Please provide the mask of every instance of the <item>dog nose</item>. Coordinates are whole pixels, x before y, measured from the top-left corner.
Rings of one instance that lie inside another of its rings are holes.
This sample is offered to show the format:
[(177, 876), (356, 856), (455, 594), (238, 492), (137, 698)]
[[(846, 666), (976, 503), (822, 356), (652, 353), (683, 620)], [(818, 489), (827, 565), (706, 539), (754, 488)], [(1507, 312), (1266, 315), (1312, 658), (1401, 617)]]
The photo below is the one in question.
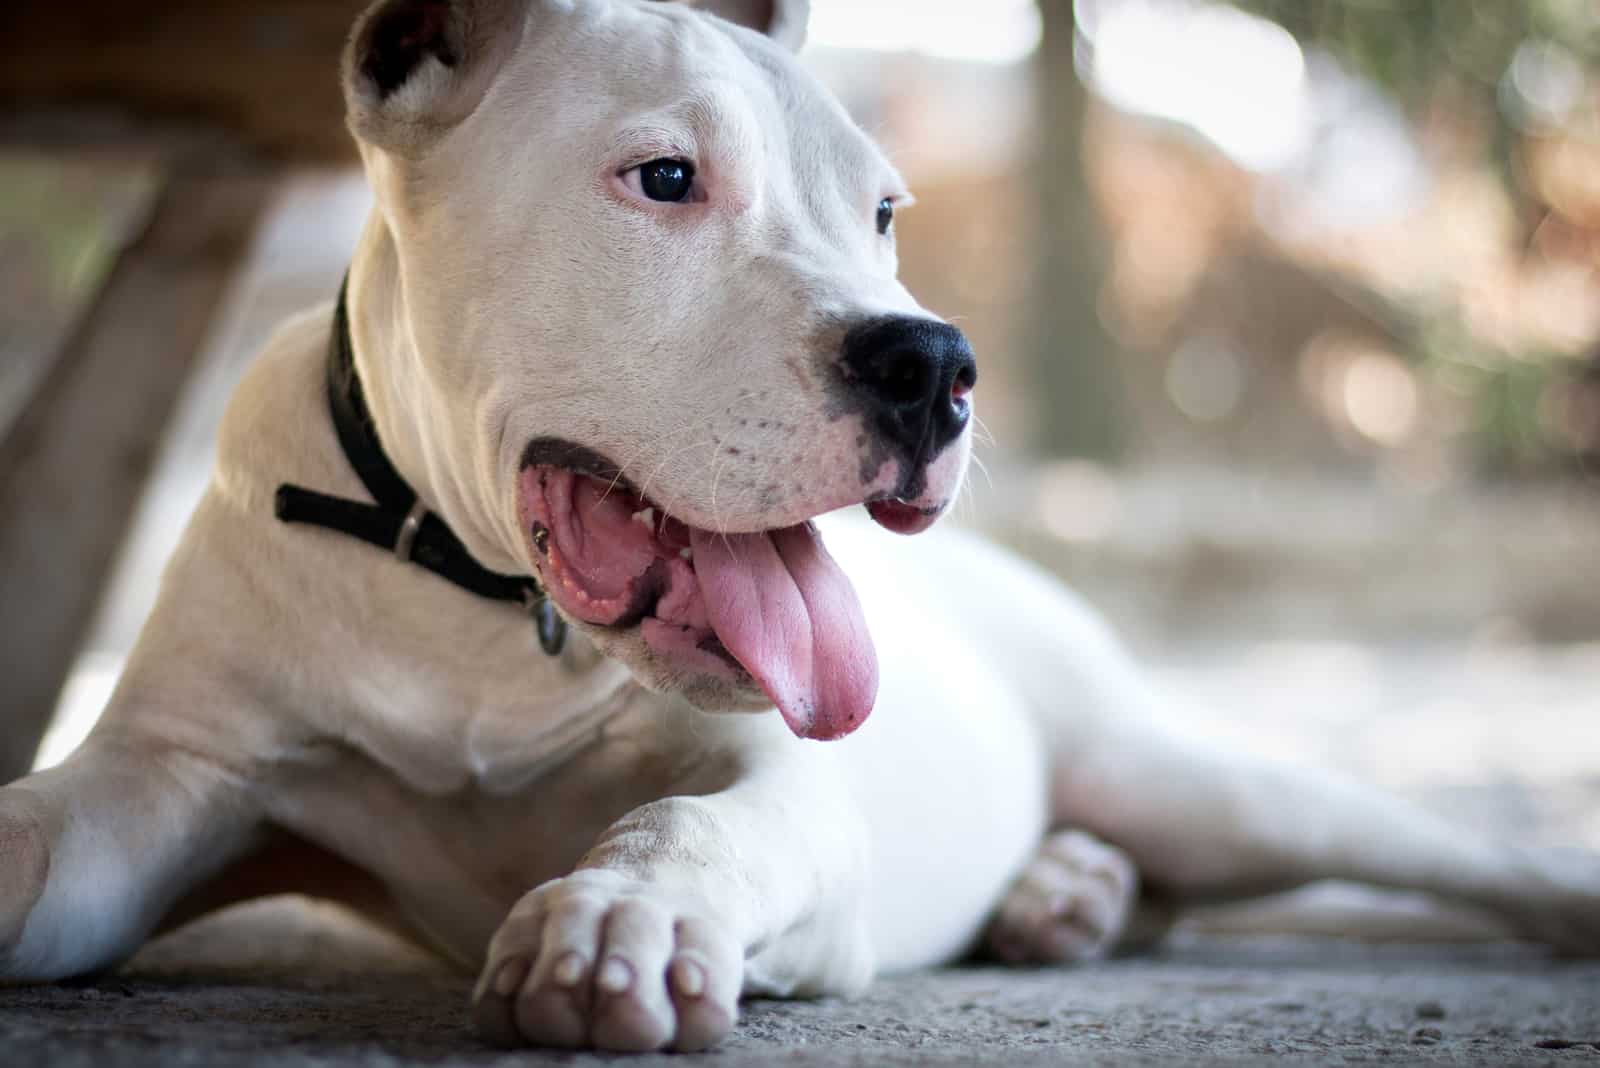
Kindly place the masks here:
[(879, 432), (914, 462), (929, 460), (957, 438), (969, 422), (971, 411), (970, 394), (977, 380), (976, 358), (965, 335), (953, 326), (935, 320), (905, 316), (888, 316), (868, 321), (853, 329), (846, 337), (843, 352), (844, 373), (849, 386), (867, 406), (867, 413)]

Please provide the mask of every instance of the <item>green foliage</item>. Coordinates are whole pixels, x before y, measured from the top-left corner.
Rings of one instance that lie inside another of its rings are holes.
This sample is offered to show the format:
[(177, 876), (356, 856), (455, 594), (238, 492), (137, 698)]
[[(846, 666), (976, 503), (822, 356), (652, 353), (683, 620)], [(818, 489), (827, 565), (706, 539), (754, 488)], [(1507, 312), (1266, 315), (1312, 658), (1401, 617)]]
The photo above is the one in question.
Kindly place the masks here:
[[(1591, 94), (1600, 83), (1600, 0), (1232, 0), (1237, 7), (1280, 23), (1305, 45), (1322, 49), (1384, 88), (1412, 115), (1443, 111), (1462, 129), (1475, 130), (1486, 160), (1530, 230), (1545, 211), (1520, 181), (1516, 150), (1524, 134), (1506, 101), (1503, 85), (1521, 46), (1531, 42), (1555, 44), (1587, 70)], [(1474, 416), (1468, 434), (1472, 449), (1490, 470), (1527, 470), (1573, 460), (1572, 452), (1552, 436), (1547, 423), (1548, 399), (1584, 374), (1583, 360), (1570, 354), (1502, 351), (1471, 332), (1457, 306), (1395, 309), (1413, 324), (1409, 354), (1426, 383), (1465, 398)], [(1593, 105), (1576, 119), (1578, 136), (1600, 137)]]
[(1531, 40), (1556, 41), (1593, 65), (1600, 57), (1600, 7), (1592, 0), (1235, 0), (1237, 7), (1268, 17), (1286, 27), (1302, 42), (1320, 45), (1382, 85), (1402, 101), (1414, 105), (1429, 103), (1444, 89), (1460, 89), (1491, 102), (1501, 79), (1521, 43)]

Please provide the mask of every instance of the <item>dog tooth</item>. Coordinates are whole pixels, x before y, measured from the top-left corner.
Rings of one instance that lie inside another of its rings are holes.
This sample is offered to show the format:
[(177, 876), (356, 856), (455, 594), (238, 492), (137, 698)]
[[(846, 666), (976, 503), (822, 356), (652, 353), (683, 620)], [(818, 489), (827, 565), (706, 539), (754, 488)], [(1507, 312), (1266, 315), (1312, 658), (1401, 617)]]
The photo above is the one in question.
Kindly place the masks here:
[(679, 557), (686, 561), (692, 561), (693, 557), (693, 552), (691, 547), (685, 547), (679, 550)]
[(655, 511), (653, 507), (648, 507), (633, 514), (633, 521), (647, 527), (653, 528), (655, 523)]

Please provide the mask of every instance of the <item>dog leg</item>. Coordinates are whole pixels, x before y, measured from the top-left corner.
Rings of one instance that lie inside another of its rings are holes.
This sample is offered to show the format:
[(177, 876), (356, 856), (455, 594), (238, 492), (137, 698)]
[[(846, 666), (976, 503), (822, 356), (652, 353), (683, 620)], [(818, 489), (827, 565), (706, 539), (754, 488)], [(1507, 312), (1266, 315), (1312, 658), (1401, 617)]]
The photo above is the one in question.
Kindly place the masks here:
[(613, 827), (570, 876), (545, 884), (523, 897), (493, 939), (474, 1001), (479, 1030), (496, 1043), (632, 1051), (705, 1049), (734, 1028), (740, 993), (810, 994), (854, 992), (869, 982), (873, 967), (861, 909), (866, 837), (841, 785), (817, 781), (821, 762), (807, 761), (808, 768), (763, 773), (711, 796), (671, 798), (640, 808)]
[(1588, 857), (1570, 857), (1492, 841), (1381, 792), (1333, 777), (1182, 741), (1129, 710), (1080, 723), (1055, 750), (1060, 754), (1053, 776), (1055, 815), (1062, 824), (1084, 828), (1126, 850), (1148, 884), (1190, 903), (1251, 897), (1326, 879), (1341, 879), (1425, 893), (1494, 911), (1522, 934), (1571, 952), (1600, 953), (1600, 862)]
[(102, 727), (64, 764), (0, 789), (0, 981), (48, 982), (105, 969), (132, 954), (184, 892), (213, 874), (246, 846), (255, 818), (229, 777), (197, 757), (123, 731)]

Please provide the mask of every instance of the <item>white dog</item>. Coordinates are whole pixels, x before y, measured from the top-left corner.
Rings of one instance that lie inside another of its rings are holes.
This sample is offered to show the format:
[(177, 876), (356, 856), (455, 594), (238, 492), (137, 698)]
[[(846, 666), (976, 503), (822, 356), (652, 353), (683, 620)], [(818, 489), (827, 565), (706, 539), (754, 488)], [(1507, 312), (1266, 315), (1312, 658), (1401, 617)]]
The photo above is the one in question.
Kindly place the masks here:
[(165, 577), (164, 591), (102, 723), (61, 767), (0, 790), (0, 979), (50, 982), (126, 959), (153, 931), (225, 902), (286, 889), (338, 897), (481, 971), (474, 1012), (494, 1040), (565, 1047), (702, 1049), (734, 1027), (740, 993), (848, 994), (880, 972), (946, 961), (984, 945), (1008, 960), (1077, 961), (1124, 943), (1139, 907), (1264, 893), (1328, 876), (1410, 888), (1493, 909), (1519, 931), (1568, 950), (1600, 951), (1600, 868), (1476, 838), (1394, 801), (1229, 754), (1197, 751), (1152, 727), (1139, 675), (1079, 603), (1022, 562), (954, 534), (904, 540), (869, 525), (828, 524), (827, 549), (813, 519), (862, 504), (881, 528), (918, 533), (945, 510), (963, 483), (974, 356), (895, 281), (894, 208), (907, 197), (900, 177), (792, 56), (806, 22), (803, 3), (649, 0), (381, 0), (355, 30), (344, 75), (351, 121), (377, 195), (345, 299), (286, 324), (233, 399), (214, 479)]

